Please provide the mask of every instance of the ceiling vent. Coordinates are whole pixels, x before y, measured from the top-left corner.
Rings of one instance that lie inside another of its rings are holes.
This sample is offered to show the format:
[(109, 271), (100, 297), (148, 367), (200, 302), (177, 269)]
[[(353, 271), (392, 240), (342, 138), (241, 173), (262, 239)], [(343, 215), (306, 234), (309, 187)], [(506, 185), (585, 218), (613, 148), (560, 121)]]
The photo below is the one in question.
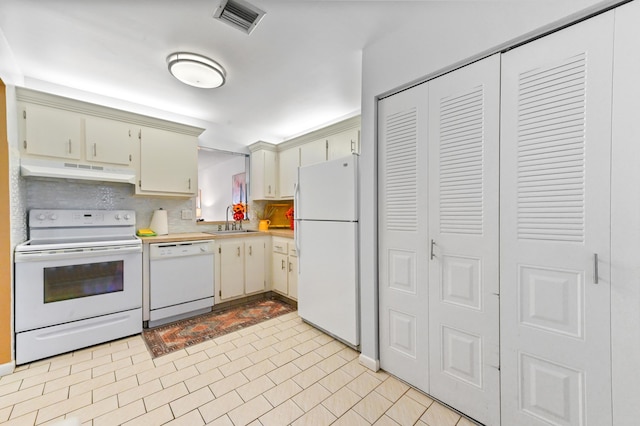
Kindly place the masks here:
[(242, 0), (222, 0), (220, 5), (214, 14), (214, 18), (218, 19), (248, 34), (252, 32), (265, 14), (265, 12), (250, 4)]

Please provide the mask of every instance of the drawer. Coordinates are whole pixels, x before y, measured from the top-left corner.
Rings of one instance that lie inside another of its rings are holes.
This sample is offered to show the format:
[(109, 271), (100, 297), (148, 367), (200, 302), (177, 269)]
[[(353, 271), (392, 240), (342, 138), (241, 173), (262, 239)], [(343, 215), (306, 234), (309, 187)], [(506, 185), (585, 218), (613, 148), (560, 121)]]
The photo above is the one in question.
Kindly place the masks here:
[(272, 244), (272, 252), (286, 254), (288, 253), (288, 246), (286, 241), (278, 239), (277, 241), (274, 237)]
[(296, 246), (294, 242), (289, 242), (288, 245), (288, 255), (291, 256), (297, 257), (297, 251)]

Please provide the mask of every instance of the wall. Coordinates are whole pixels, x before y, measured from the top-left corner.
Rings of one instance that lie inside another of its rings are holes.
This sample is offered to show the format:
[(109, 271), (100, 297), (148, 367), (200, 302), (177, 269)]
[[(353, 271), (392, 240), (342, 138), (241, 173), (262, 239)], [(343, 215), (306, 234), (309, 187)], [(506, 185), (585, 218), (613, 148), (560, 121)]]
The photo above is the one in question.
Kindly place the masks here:
[[(402, 30), (386, 38), (372, 41), (363, 51), (361, 156), (360, 160), (361, 182), (372, 182), (371, 186), (362, 184), (360, 196), (361, 226), (360, 253), (361, 285), (361, 361), (372, 367), (378, 362), (377, 236), (377, 189), (376, 98), (452, 65), (574, 13), (588, 6), (612, 3), (608, 1), (586, 0), (578, 2), (571, 1), (541, 2), (434, 2), (432, 10), (428, 15), (407, 13), (407, 21)], [(405, 3), (406, 8), (412, 7), (410, 3)]]

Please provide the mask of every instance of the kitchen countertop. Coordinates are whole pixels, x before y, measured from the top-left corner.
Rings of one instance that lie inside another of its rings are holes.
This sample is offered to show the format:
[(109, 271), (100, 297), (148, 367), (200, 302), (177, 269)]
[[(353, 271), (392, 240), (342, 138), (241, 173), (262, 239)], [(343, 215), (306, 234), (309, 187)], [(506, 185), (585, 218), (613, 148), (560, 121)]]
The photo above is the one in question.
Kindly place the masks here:
[(270, 235), (275, 236), (289, 238), (293, 238), (293, 230), (285, 229), (274, 229), (267, 231), (254, 232), (231, 234), (221, 234), (217, 235), (200, 232), (184, 233), (178, 233), (149, 237), (139, 237), (145, 244), (152, 243), (161, 243), (187, 241), (210, 240), (214, 239), (215, 240), (235, 238), (244, 238)]

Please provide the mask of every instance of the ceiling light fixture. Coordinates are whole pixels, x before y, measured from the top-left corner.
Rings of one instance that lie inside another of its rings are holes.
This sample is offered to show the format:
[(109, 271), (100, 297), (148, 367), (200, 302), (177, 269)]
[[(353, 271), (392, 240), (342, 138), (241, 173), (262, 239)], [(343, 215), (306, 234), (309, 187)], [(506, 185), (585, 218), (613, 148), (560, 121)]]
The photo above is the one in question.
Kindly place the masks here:
[(167, 57), (167, 63), (169, 71), (173, 76), (182, 82), (189, 85), (200, 88), (216, 88), (222, 86), (226, 80), (226, 72), (222, 66), (213, 60), (204, 56), (192, 53), (182, 52), (178, 52), (172, 54)]

